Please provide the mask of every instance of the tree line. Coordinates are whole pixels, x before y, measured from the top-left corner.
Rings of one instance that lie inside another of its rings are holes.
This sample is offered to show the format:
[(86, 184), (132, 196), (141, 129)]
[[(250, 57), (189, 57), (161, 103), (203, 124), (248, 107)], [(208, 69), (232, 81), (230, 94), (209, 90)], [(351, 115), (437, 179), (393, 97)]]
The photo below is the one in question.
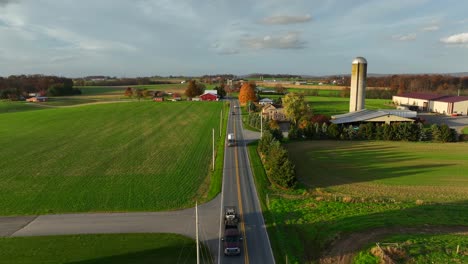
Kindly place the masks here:
[[(468, 94), (468, 77), (458, 77), (449, 75), (433, 74), (422, 74), (418, 75), (392, 75), (376, 77), (367, 77), (367, 87), (383, 87), (388, 88), (394, 91), (394, 95), (410, 92), (434, 92), (447, 95), (456, 94), (459, 88), (464, 94)], [(351, 80), (350, 76), (346, 76), (339, 78), (343, 80), (343, 86), (350, 86)], [(330, 81), (339, 77), (330, 77)]]
[(40, 95), (46, 95), (55, 96), (68, 95), (81, 94), (81, 90), (73, 88), (73, 80), (69, 78), (53, 76), (39, 75), (13, 75), (6, 78), (0, 77), (0, 99), (18, 100), (22, 97), (28, 97), (28, 93), (36, 93)]
[(458, 135), (455, 130), (450, 128), (445, 124), (438, 125), (434, 124), (429, 127), (425, 127), (422, 123), (403, 123), (381, 124), (368, 123), (357, 126), (349, 125), (348, 126), (342, 125), (323, 123), (308, 123), (305, 127), (291, 126), (288, 136), (291, 139), (313, 139), (318, 140), (322, 139), (333, 140), (374, 140), (397, 141), (413, 141), (454, 142), (458, 141)]
[(102, 80), (95, 80), (87, 78), (80, 78), (74, 79), (75, 86), (116, 86), (137, 85), (142, 85), (165, 84), (171, 84), (175, 82), (159, 80), (155, 80), (149, 77), (138, 77), (136, 78), (102, 78)]

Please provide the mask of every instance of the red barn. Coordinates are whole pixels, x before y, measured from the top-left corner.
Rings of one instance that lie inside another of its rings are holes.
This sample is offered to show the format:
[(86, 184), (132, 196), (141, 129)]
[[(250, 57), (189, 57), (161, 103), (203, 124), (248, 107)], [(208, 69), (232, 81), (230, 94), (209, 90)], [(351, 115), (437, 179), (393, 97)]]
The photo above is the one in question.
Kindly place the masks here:
[(204, 101), (217, 101), (218, 99), (217, 95), (210, 93), (206, 93), (202, 95), (200, 95), (201, 100)]

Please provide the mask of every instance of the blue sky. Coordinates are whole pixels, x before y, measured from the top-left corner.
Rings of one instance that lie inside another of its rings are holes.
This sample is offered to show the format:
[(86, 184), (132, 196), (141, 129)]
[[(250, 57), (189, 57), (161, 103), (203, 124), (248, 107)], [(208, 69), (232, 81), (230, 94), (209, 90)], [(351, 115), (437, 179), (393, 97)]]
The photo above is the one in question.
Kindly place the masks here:
[(364, 56), (368, 60), (370, 73), (439, 73), (468, 71), (468, 1), (456, 0), (366, 0), (254, 0), (19, 0), (0, 0), (0, 76), (41, 73), (76, 77), (90, 75), (131, 76), (176, 75), (192, 75), (226, 73), (240, 74), (257, 73), (280, 73), (318, 75), (349, 73), (352, 59), (357, 56)]

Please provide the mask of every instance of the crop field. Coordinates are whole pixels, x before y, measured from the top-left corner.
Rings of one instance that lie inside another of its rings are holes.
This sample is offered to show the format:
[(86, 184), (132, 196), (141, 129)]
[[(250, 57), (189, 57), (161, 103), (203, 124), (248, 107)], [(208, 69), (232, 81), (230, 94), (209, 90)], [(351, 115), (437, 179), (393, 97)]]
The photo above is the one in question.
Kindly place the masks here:
[(418, 200), (445, 202), (452, 201), (459, 201), (467, 198), (468, 188), (468, 143), (432, 143), (361, 141), (310, 141), (308, 142), (298, 142), (285, 145), (288, 150), (293, 161), (296, 165), (298, 176), (303, 183), (310, 188), (320, 188), (333, 192), (352, 196), (379, 197), (388, 197), (400, 200)]
[[(85, 264), (106, 263), (110, 264), (119, 263), (156, 263), (174, 263), (191, 263), (196, 259), (195, 240), (180, 235), (170, 234), (107, 234), (105, 235), (79, 235), (57, 236), (33, 237), (16, 237), (0, 238), (0, 263), (80, 263)], [(204, 247), (201, 251), (204, 257), (209, 256), (209, 252)]]
[(0, 144), (2, 148), (0, 155), (0, 188), (1, 198), (0, 215), (42, 214), (67, 212), (150, 211), (166, 210), (193, 206), (195, 199), (201, 197), (208, 188), (202, 187), (209, 177), (211, 153), (211, 131), (213, 127), (218, 132), (222, 104), (214, 102), (207, 103), (199, 102), (131, 102), (125, 103), (91, 105), (79, 107), (46, 109), (39, 111), (33, 111), (4, 114), (0, 115)]
[[(270, 238), (277, 262), (284, 262), (286, 255), (290, 263), (317, 263), (324, 256), (334, 240), (356, 232), (368, 233), (371, 229), (380, 228), (447, 226), (466, 225), (468, 221), (466, 193), (466, 163), (462, 161), (468, 155), (460, 156), (468, 151), (467, 145), (449, 144), (432, 144), (432, 153), (424, 153), (424, 144), (414, 143), (410, 146), (403, 142), (352, 142), (316, 141), (285, 144), (288, 149), (302, 183), (295, 190), (279, 190), (269, 184), (254, 145), (248, 146), (260, 201), (265, 211), (264, 215)], [(398, 190), (400, 185), (412, 189), (405, 192)], [(417, 193), (421, 187), (426, 192), (434, 191), (434, 193)], [(394, 195), (404, 200), (387, 199)], [(424, 176), (417, 173), (428, 174), (427, 185)], [(338, 175), (353, 175), (343, 179)], [(451, 177), (451, 172), (457, 172), (456, 177)], [(362, 183), (367, 185), (358, 185), (357, 189), (351, 186)], [(395, 167), (395, 172), (391, 174), (391, 166)], [(418, 201), (422, 196), (429, 200)], [(429, 158), (428, 163), (424, 162), (423, 158)], [(455, 195), (452, 190), (460, 190)], [(439, 202), (429, 202), (430, 198)], [(449, 149), (455, 154), (450, 154)]]
[[(390, 245), (398, 244), (398, 250), (392, 256), (400, 262), (421, 264), (430, 263), (467, 263), (468, 259), (468, 236), (464, 235), (397, 235), (389, 237), (380, 242), (385, 243), (391, 243)], [(369, 251), (372, 249), (368, 248), (359, 253), (354, 260), (354, 264), (374, 263), (379, 264), (380, 260)], [(457, 247), (460, 249), (457, 255)], [(371, 246), (375, 248), (375, 244)]]

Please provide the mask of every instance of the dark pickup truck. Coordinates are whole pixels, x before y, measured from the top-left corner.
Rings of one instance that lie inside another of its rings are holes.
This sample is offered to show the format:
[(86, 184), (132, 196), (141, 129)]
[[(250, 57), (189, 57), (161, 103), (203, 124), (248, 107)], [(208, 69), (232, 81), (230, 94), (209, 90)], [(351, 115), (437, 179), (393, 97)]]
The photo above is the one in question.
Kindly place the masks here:
[(240, 251), (240, 246), (242, 239), (240, 235), (238, 224), (239, 224), (239, 219), (235, 207), (227, 207), (225, 211), (224, 220), (224, 231), (222, 240), (224, 248), (224, 254), (227, 256), (240, 255), (241, 249)]

